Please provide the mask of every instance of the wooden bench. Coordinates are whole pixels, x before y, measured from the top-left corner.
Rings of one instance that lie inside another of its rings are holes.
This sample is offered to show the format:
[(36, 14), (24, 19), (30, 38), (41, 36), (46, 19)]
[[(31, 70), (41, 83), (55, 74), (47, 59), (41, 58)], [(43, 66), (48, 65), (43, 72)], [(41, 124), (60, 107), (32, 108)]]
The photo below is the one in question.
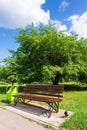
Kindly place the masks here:
[(38, 101), (47, 103), (49, 107), (50, 108), (45, 111), (45, 112), (48, 117), (50, 117), (53, 110), (54, 111), (57, 113), (59, 109), (59, 102), (61, 102), (63, 97), (62, 92), (63, 94), (64, 89), (64, 85), (26, 85), (24, 88), (24, 89), (23, 93), (15, 95), (12, 96), (16, 97), (14, 99), (14, 105), (15, 107), (17, 103), (28, 103), (28, 101), (33, 101), (31, 100), (36, 101)]

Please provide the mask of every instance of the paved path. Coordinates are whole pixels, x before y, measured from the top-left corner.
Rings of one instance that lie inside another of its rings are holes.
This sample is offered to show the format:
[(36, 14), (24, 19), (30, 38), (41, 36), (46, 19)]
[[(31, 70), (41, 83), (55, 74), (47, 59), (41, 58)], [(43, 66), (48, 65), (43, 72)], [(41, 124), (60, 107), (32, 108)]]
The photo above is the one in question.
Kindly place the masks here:
[(34, 122), (30, 121), (27, 119), (26, 119), (23, 117), (17, 114), (5, 109), (0, 108), (0, 130), (47, 130), (49, 129), (45, 128), (42, 126)]

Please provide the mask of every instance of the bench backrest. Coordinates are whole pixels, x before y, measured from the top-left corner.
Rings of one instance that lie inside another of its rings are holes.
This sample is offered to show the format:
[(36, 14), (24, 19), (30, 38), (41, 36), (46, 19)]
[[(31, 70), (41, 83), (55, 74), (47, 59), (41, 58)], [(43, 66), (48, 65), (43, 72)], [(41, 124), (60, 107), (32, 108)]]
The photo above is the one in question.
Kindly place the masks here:
[(62, 94), (64, 90), (64, 85), (26, 85), (23, 92), (27, 94), (34, 94), (37, 95), (35, 94), (39, 95), (50, 96), (59, 97), (57, 98), (61, 97), (62, 99)]

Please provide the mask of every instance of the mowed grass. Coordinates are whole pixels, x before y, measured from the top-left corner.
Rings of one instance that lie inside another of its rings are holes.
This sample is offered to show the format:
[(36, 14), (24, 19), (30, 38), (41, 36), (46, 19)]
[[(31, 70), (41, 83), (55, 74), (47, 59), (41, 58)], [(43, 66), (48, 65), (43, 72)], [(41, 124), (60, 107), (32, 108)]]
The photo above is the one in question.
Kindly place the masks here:
[(61, 129), (70, 130), (87, 130), (87, 91), (71, 91), (67, 92), (64, 92), (63, 96), (64, 94), (63, 100), (60, 104), (60, 108), (63, 109), (67, 110), (68, 111), (72, 111), (74, 113), (69, 120), (67, 120), (61, 125), (60, 129), (63, 130)]

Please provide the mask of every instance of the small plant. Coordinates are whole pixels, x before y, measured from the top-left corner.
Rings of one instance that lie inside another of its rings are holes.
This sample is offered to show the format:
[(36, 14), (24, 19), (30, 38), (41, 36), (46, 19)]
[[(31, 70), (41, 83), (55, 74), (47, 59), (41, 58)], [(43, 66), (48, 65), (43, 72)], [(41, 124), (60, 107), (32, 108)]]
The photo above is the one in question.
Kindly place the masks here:
[(50, 124), (45, 124), (44, 127), (47, 128), (54, 130), (56, 129), (54, 128), (52, 128), (54, 127)]

